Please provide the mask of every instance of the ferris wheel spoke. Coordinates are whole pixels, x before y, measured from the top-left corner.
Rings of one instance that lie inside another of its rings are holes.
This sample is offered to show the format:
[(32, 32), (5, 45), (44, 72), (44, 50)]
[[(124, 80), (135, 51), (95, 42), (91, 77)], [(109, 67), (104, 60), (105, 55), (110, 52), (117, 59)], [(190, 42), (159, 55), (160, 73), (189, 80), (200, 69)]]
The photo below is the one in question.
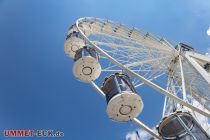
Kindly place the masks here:
[[(132, 54), (141, 54), (145, 53), (146, 55), (150, 54), (151, 56), (156, 55), (157, 57), (157, 54), (164, 56), (171, 56), (171, 54), (169, 51), (168, 53), (164, 51), (165, 52), (160, 53), (160, 50), (151, 49), (147, 48), (143, 48), (143, 50), (141, 46), (132, 47), (128, 48), (130, 47), (126, 47), (126, 44), (122, 44), (120, 45), (113, 42), (114, 43), (107, 43), (101, 42), (99, 43), (95, 43), (95, 45), (103, 46), (101, 47), (108, 46), (106, 47), (110, 49), (108, 50), (113, 50), (114, 48), (114, 50), (118, 49), (119, 51), (121, 50), (122, 52), (126, 52), (125, 51), (129, 53), (132, 52)], [(95, 41), (90, 41), (93, 42)], [(131, 46), (130, 43), (129, 45)]]
[[(141, 55), (134, 54), (134, 56), (131, 56), (129, 51), (129, 53), (124, 52), (122, 52), (126, 54), (124, 55), (125, 54), (120, 54), (121, 51), (116, 50), (110, 51), (105, 50), (105, 52), (109, 53), (111, 56), (120, 62), (128, 67), (132, 67), (144, 64), (144, 63), (148, 64), (155, 63), (157, 66), (157, 61), (158, 63), (158, 64), (163, 65), (165, 65), (161, 63), (165, 60), (163, 59), (171, 58), (169, 57), (163, 57), (151, 59), (152, 58), (145, 59), (145, 58), (142, 60)], [(140, 59), (141, 61), (139, 61)]]
[[(133, 70), (131, 71), (134, 71), (140, 74), (143, 73), (142, 75), (146, 78), (152, 80), (157, 79), (158, 76), (159, 78), (160, 73), (162, 74), (160, 75), (164, 75), (162, 73), (166, 73), (162, 70), (160, 69), (155, 69), (151, 68), (154, 66), (152, 65), (148, 67), (144, 68), (144, 67), (143, 63), (140, 67), (135, 67), (131, 68), (131, 67), (129, 68)], [(112, 69), (116, 67), (113, 67), (116, 65), (112, 65), (114, 66), (112, 67), (105, 68), (104, 70), (101, 71), (117, 71)], [(136, 85), (141, 82), (135, 78), (134, 78), (133, 82), (135, 86)], [(116, 70), (119, 72), (119, 71), (123, 71), (120, 69)], [(138, 69), (140, 70), (137, 70)], [(155, 78), (152, 78), (153, 77)]]
[[(105, 41), (107, 42), (101, 41), (102, 42), (97, 42), (93, 40), (90, 41), (95, 42), (95, 44), (101, 45), (108, 46), (111, 48), (126, 49), (133, 50), (131, 51), (145, 52), (149, 52), (155, 54), (166, 54), (171, 55), (171, 52), (173, 51), (169, 50), (163, 50), (160, 48), (153, 48), (145, 46), (144, 46), (141, 44), (136, 44), (138, 43), (133, 44), (129, 42), (123, 42), (119, 43), (119, 41), (111, 40)], [(103, 41), (105, 38), (104, 36)], [(110, 43), (107, 43), (108, 42)]]
[[(162, 73), (158, 75), (153, 77), (153, 78), (148, 79), (150, 78), (147, 79), (150, 81), (152, 81), (166, 74), (164, 73)], [(138, 83), (140, 84), (136, 84), (135, 88), (137, 88), (144, 84), (143, 82)]]
[(114, 49), (119, 48), (120, 50), (120, 48), (124, 49), (128, 49), (133, 51), (137, 51), (141, 52), (139, 51), (143, 52), (141, 51), (145, 52), (148, 51), (148, 50), (153, 53), (159, 54), (157, 53), (165, 54), (169, 54), (170, 56), (171, 52), (172, 51), (162, 51), (158, 49), (153, 49), (151, 50), (150, 48), (150, 51), (149, 48), (141, 47), (139, 45), (135, 45), (135, 46), (131, 44), (127, 45), (126, 44), (124, 45), (120, 45), (113, 42), (113, 44), (111, 41), (103, 42), (96, 41), (92, 41), (95, 45), (99, 45), (108, 46), (111, 48), (116, 48)]
[[(147, 72), (152, 71), (159, 71), (162, 69), (152, 69), (155, 67), (159, 64), (160, 64), (160, 61), (159, 61), (155, 59), (153, 61), (155, 62), (152, 62), (152, 60), (148, 60), (137, 62), (132, 63), (134, 64), (129, 64), (129, 61), (131, 60), (124, 61), (126, 60), (122, 60), (122, 57), (119, 61), (119, 58), (115, 58), (120, 62), (127, 67), (128, 67), (133, 70), (140, 69), (140, 68), (142, 69), (138, 71), (140, 72), (145, 71), (143, 72), (149, 71)], [(109, 70), (116, 67), (116, 66), (112, 64), (111, 66), (110, 62), (108, 66), (104, 66), (104, 69), (108, 69), (106, 70), (110, 69)], [(143, 68), (144, 64), (150, 65), (150, 67)]]
[(135, 37), (140, 35), (138, 34), (135, 35), (137, 36), (134, 36), (131, 38), (126, 35), (127, 36), (116, 36), (115, 34), (115, 36), (112, 34), (106, 34), (102, 32), (97, 32), (93, 33), (93, 35), (100, 36), (104, 36), (109, 37), (113, 39), (117, 40), (119, 39), (129, 43), (130, 44), (135, 45), (133, 44), (137, 44), (140, 45), (145, 44), (144, 46), (146, 47), (158, 49), (165, 51), (169, 51), (173, 50), (170, 48), (170, 50), (166, 49), (166, 44), (165, 44), (159, 40), (158, 41), (149, 36), (150, 35), (144, 36), (146, 35), (139, 37)]
[(161, 58), (148, 59), (144, 60), (135, 62), (128, 64), (124, 65), (127, 67), (129, 67), (138, 66), (146, 63), (147, 64), (153, 63), (158, 61), (159, 64), (161, 61), (162, 60), (170, 57), (163, 57)]
[[(163, 69), (157, 69), (159, 68), (153, 69), (162, 63), (160, 60), (166, 59), (166, 57), (157, 59), (152, 59), (151, 61), (151, 59), (143, 61), (137, 62), (139, 61), (134, 60), (133, 64), (129, 64), (130, 60), (125, 61), (121, 59), (125, 58), (123, 57), (127, 58), (129, 57), (125, 57), (127, 56), (116, 58), (116, 53), (114, 53), (115, 54), (111, 56), (114, 56), (116, 60), (119, 60), (117, 61), (122, 63), (121, 64), (140, 74), (141, 73), (143, 72), (143, 76), (148, 79), (156, 79), (156, 76), (157, 75), (161, 72), (165, 70)], [(105, 67), (104, 70), (110, 70), (114, 68), (115, 68), (116, 65), (109, 65), (109, 67)], [(135, 85), (136, 85), (141, 82), (135, 78), (133, 82), (134, 84)], [(111, 52), (107, 52), (111, 55), (112, 54)], [(155, 77), (155, 78), (151, 78), (149, 77), (153, 77), (151, 76)], [(167, 68), (165, 65), (165, 69)], [(122, 69), (118, 70), (118, 71), (122, 71), (120, 70)], [(139, 69), (139, 71), (136, 70)], [(118, 59), (120, 58), (120, 60)]]
[[(122, 69), (113, 69), (109, 70), (105, 69), (102, 69), (102, 72), (122, 72)], [(134, 70), (132, 71), (138, 72), (140, 70)]]

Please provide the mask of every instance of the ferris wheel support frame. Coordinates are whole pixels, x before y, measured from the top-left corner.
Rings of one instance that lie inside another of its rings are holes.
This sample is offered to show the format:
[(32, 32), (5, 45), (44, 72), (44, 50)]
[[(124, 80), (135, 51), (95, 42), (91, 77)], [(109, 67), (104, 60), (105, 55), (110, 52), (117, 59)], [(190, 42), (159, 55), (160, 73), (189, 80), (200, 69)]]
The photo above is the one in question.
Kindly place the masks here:
[[(146, 125), (142, 122), (136, 118), (134, 118), (130, 120), (140, 127), (146, 131), (153, 136), (160, 140), (162, 140), (162, 138), (151, 129)], [(99, 94), (103, 97), (105, 98), (105, 94), (104, 93), (95, 83), (96, 82), (91, 81), (90, 84), (98, 93)]]
[(164, 101), (163, 109), (162, 114), (162, 119), (165, 115), (166, 107), (167, 102), (167, 98), (169, 97), (165, 96)]
[(153, 136), (160, 140), (162, 140), (162, 138), (151, 129), (148, 127), (146, 125), (136, 118), (133, 118), (132, 121), (137, 125), (146, 131)]
[[(164, 117), (166, 113), (166, 109), (168, 104), (167, 103), (169, 97), (167, 96), (165, 96), (164, 101), (162, 115), (162, 119)], [(166, 90), (169, 91), (171, 84), (172, 80), (171, 76), (171, 72), (169, 72), (169, 77), (168, 77)], [(171, 104), (170, 103), (170, 105), (171, 105)], [(169, 109), (169, 111), (170, 111), (170, 110)]]
[(81, 18), (76, 21), (76, 26), (78, 30), (83, 37), (88, 43), (94, 47), (94, 49), (100, 53), (105, 57), (111, 61), (113, 63), (119, 67), (123, 70), (126, 71), (137, 78), (138, 79), (152, 88), (169, 97), (173, 99), (178, 103), (187, 107), (205, 116), (210, 118), (210, 113), (208, 113), (188, 103), (177, 97), (171, 93), (157, 85), (146, 79), (135, 72), (122, 65), (112, 57), (100, 48), (91, 42), (81, 30), (78, 25), (79, 25), (79, 21), (84, 19), (85, 18)]
[(181, 57), (183, 56), (179, 55), (179, 60), (181, 75), (182, 86), (183, 100), (187, 102), (186, 91), (185, 81), (184, 76), (183, 68), (182, 63), (182, 58)]

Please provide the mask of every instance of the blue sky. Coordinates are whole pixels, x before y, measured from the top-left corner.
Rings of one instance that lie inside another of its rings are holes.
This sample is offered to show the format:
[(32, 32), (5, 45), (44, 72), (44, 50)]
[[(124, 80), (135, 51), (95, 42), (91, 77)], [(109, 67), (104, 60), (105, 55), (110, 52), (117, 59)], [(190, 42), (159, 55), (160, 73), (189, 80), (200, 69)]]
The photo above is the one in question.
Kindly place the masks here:
[[(106, 103), (89, 85), (76, 81), (72, 73), (72, 69), (73, 61), (64, 55), (63, 46), (68, 27), (81, 17), (96, 17), (108, 19), (146, 30), (160, 36), (163, 36), (176, 43), (180, 42), (184, 42), (191, 45), (199, 51), (205, 53), (210, 47), (210, 37), (205, 33), (210, 25), (210, 1), (206, 0), (199, 1), (193, 0), (160, 1), (152, 0), (72, 0), (0, 0), (0, 132), (0, 139), (13, 140), (19, 140), (23, 138), (2, 138), (2, 130), (7, 129), (50, 129), (64, 131), (65, 137), (59, 139), (68, 140), (74, 139), (81, 140), (124, 140), (128, 131), (132, 131), (139, 128), (131, 123), (115, 123), (109, 120), (106, 114)], [(163, 96), (152, 90), (146, 86), (138, 90), (145, 102), (145, 107), (143, 113), (138, 117), (152, 128), (159, 121), (161, 113), (163, 100)], [(38, 138), (41, 139), (49, 139), (47, 138)]]

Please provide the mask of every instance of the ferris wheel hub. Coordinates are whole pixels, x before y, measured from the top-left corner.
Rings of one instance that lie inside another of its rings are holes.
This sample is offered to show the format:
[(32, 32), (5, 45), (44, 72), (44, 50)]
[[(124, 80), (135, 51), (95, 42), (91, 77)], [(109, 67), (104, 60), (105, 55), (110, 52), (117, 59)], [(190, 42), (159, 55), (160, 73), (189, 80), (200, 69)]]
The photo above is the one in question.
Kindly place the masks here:
[(132, 119), (138, 116), (141, 112), (143, 108), (143, 103), (141, 99), (141, 97), (136, 94), (127, 92), (123, 92), (123, 93), (116, 95), (108, 102), (107, 109), (107, 113), (110, 119), (114, 120), (112, 121), (125, 122), (130, 121)]

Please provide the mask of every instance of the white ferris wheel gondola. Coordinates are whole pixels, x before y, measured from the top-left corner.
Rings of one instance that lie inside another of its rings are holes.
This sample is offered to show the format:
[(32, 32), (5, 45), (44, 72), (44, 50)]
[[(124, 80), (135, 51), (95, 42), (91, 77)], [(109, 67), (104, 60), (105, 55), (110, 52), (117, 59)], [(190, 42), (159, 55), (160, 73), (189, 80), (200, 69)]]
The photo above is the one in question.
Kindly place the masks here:
[(97, 79), (100, 75), (101, 71), (101, 67), (98, 61), (99, 59), (98, 55), (94, 49), (90, 47), (86, 46), (84, 46), (84, 47), (78, 50), (77, 51), (75, 55), (74, 61), (75, 61), (73, 68), (73, 73), (77, 79), (83, 82), (88, 83)]
[(82, 38), (75, 25), (72, 25), (68, 31), (66, 39), (64, 44), (64, 48), (65, 54), (72, 58), (74, 58), (74, 56), (77, 50), (78, 50), (84, 46), (85, 46), (85, 43), (83, 38)]
[(122, 122), (126, 122), (136, 117), (142, 112), (143, 106), (143, 102), (140, 96), (136, 94), (136, 91), (132, 84), (128, 75), (124, 74), (115, 73), (115, 74), (105, 78), (105, 80), (103, 84), (102, 90), (105, 94), (106, 95), (107, 107), (107, 113), (110, 119), (114, 121)]

